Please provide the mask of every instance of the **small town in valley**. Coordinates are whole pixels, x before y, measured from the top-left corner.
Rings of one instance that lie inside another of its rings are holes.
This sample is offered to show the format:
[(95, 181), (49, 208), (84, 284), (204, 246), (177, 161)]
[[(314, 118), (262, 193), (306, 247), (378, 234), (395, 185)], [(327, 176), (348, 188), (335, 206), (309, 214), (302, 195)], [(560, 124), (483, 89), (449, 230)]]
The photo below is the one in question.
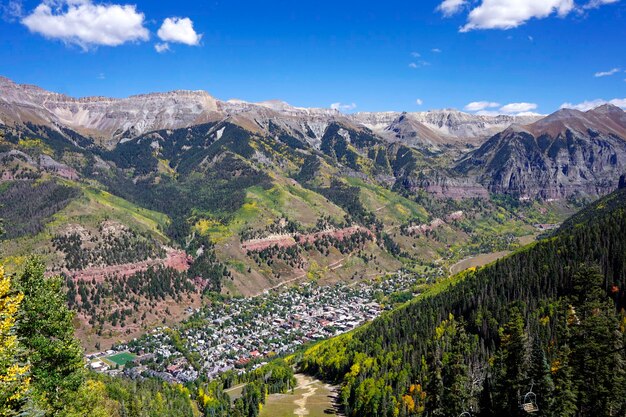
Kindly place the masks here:
[(376, 317), (393, 305), (415, 296), (420, 287), (444, 272), (440, 269), (433, 269), (430, 276), (418, 276), (400, 271), (383, 279), (351, 285), (341, 284), (325, 286), (309, 282), (280, 291), (271, 291), (252, 298), (240, 298), (216, 299), (200, 309), (189, 309), (190, 317), (177, 328), (158, 327), (141, 337), (126, 343), (121, 343), (106, 351), (88, 354), (87, 359), (92, 370), (114, 376), (122, 374), (134, 378), (156, 377), (169, 382), (187, 382), (195, 380), (200, 376), (212, 379), (227, 371), (241, 373), (263, 365), (268, 359), (292, 353), (305, 344), (347, 332)]

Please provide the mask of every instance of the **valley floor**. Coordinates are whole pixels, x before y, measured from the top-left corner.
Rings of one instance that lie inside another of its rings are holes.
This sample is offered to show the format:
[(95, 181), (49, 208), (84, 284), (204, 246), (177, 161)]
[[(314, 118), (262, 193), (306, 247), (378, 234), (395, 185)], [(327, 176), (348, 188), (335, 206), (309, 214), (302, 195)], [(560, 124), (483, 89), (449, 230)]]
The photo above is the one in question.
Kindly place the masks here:
[(290, 417), (294, 416), (299, 417), (313, 417), (342, 416), (337, 406), (338, 387), (326, 384), (312, 377), (301, 374), (296, 374), (298, 385), (292, 394), (273, 394), (268, 396), (259, 417)]
[[(472, 267), (481, 267), (497, 260), (513, 252), (510, 251), (500, 251), (498, 252), (494, 252), (481, 254), (463, 259), (450, 266), (449, 270), (451, 276)], [(526, 245), (532, 242), (536, 239), (537, 235), (527, 235), (519, 238), (519, 241), (522, 246)]]
[[(331, 337), (353, 329), (359, 325), (376, 317), (383, 311), (401, 303), (428, 289), (430, 284), (442, 280), (446, 265), (417, 274), (399, 272), (381, 279), (360, 279), (348, 284), (338, 284), (331, 286), (313, 282), (295, 286), (291, 285), (261, 294), (255, 297), (226, 299), (221, 302), (215, 301), (202, 308), (194, 308), (194, 313), (180, 326), (170, 329), (159, 328), (131, 342), (119, 344), (113, 347), (114, 352), (131, 352), (139, 356), (140, 365), (128, 370), (129, 375), (136, 376), (152, 368), (152, 375), (169, 381), (184, 382), (196, 379), (199, 374), (212, 378), (227, 370), (240, 369), (248, 364), (252, 365), (276, 354), (283, 355), (290, 354), (303, 344)], [(450, 267), (454, 273), (473, 266), (484, 265), (511, 253), (504, 251), (485, 254), (463, 260)], [(102, 373), (118, 373), (116, 369), (99, 369)], [(154, 361), (160, 356), (167, 358), (166, 362)], [(528, 236), (523, 243), (529, 243), (535, 236)], [(177, 343), (172, 338), (172, 331), (176, 334)], [(189, 361), (190, 354), (196, 358)]]

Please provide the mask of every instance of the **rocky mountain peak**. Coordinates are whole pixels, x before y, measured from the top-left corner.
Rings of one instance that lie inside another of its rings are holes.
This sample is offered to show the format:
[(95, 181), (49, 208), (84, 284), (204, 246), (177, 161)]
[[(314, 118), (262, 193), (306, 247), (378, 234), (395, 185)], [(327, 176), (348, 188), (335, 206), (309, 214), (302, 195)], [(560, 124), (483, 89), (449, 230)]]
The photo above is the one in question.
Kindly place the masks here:
[(622, 110), (613, 106), (603, 106), (602, 109), (585, 112), (573, 109), (562, 109), (534, 123), (524, 126), (514, 125), (485, 142), (480, 148), (464, 157), (457, 165), (458, 172), (478, 176), (478, 181), (494, 193), (510, 193), (525, 198), (559, 199), (579, 193), (590, 195), (601, 195), (614, 189), (620, 173), (626, 168), (626, 121)]
[(615, 105), (608, 103), (602, 105), (588, 111), (587, 113), (591, 113), (599, 115), (623, 115), (625, 112), (619, 107)]
[(626, 139), (626, 113), (619, 108), (613, 105), (607, 104), (586, 112), (573, 109), (564, 108), (528, 126), (528, 129), (536, 136), (547, 135), (551, 137), (563, 136), (568, 131), (578, 134), (586, 135), (590, 132), (596, 132), (599, 134), (612, 134)]

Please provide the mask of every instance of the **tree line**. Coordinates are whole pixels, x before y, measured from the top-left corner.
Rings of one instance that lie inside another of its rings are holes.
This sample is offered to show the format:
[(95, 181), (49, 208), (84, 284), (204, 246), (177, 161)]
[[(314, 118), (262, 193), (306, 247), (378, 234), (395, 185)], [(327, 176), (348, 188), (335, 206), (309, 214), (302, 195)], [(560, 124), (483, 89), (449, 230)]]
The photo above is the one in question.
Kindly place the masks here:
[(427, 294), (349, 334), (315, 345), (298, 358), (301, 370), (342, 384), (341, 401), (350, 416), (380, 416), (460, 415), (464, 411), (480, 416), (521, 415), (525, 395), (533, 390), (539, 411), (537, 415), (558, 416), (624, 415), (626, 411), (626, 394), (624, 382), (626, 307), (626, 191), (620, 190), (566, 223), (556, 235), (535, 244), (480, 270), (469, 270), (434, 286)]

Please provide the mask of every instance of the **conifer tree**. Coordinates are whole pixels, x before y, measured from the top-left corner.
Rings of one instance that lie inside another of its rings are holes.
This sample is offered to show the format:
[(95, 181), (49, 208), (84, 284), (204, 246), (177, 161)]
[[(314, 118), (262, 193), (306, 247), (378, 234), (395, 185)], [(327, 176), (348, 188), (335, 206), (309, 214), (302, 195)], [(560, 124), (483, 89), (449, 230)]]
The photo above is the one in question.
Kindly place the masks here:
[(533, 390), (537, 397), (537, 404), (540, 411), (544, 414), (544, 410), (550, 409), (554, 393), (554, 384), (550, 370), (550, 366), (540, 341), (537, 339), (533, 341), (530, 358), (528, 378), (530, 379)]
[(466, 363), (466, 358), (470, 352), (469, 340), (465, 331), (462, 323), (453, 320), (450, 327), (451, 337), (450, 336), (449, 352), (444, 354), (443, 363), (443, 380), (444, 384), (443, 399), (444, 408), (446, 416), (457, 416), (463, 412), (469, 410), (470, 394), (468, 367)]
[(44, 408), (48, 415), (53, 415), (64, 406), (64, 399), (79, 388), (83, 381), (83, 361), (82, 350), (75, 336), (72, 321), (74, 314), (67, 307), (62, 288), (62, 279), (58, 277), (45, 278), (44, 274), (45, 268), (42, 262), (36, 259), (29, 260), (23, 273), (17, 279), (18, 287), (24, 296), (18, 317), (17, 334), (19, 341), (25, 348), (31, 363), (31, 371), (34, 393), (40, 406)]
[(603, 290), (604, 276), (596, 266), (581, 266), (573, 280), (573, 292), (571, 296), (572, 312), (573, 317), (571, 327), (571, 361), (575, 371), (575, 382), (578, 388), (578, 407), (581, 415), (613, 415), (622, 399), (615, 397), (621, 387), (617, 384), (622, 381), (624, 370), (620, 350), (623, 346), (623, 339), (618, 330), (618, 323), (614, 305)]
[(517, 416), (521, 414), (519, 407), (520, 396), (528, 389), (526, 376), (527, 352), (527, 338), (524, 326), (524, 320), (520, 308), (516, 306), (512, 308), (509, 321), (500, 329), (500, 347), (495, 359), (493, 373), (495, 378), (494, 391), (494, 408), (497, 415)]
[(576, 388), (573, 382), (573, 370), (569, 362), (570, 348), (565, 344), (559, 351), (551, 367), (551, 371), (554, 384), (554, 392), (553, 397), (550, 402), (547, 415), (557, 417), (575, 417), (578, 409), (576, 403)]

